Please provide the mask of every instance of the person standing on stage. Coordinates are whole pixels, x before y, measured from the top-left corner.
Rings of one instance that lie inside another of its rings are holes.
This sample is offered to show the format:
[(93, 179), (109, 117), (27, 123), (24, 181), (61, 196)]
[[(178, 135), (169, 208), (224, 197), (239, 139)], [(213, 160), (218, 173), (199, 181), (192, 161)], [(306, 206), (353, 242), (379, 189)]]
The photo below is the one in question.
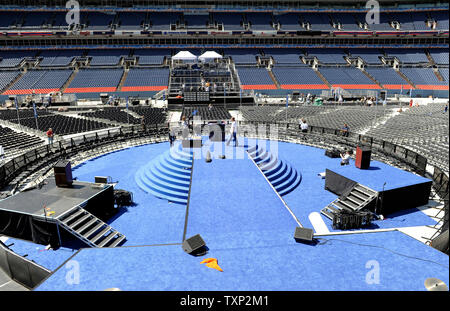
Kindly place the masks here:
[(170, 146), (172, 147), (174, 142), (176, 138), (174, 131), (174, 130), (170, 125), (170, 121), (168, 124), (169, 131), (168, 136), (169, 134), (169, 138)]
[(234, 117), (231, 118), (230, 136), (228, 140), (227, 141), (226, 145), (228, 146), (231, 140), (233, 139), (234, 143), (235, 148), (236, 147), (238, 143), (237, 140), (237, 124)]

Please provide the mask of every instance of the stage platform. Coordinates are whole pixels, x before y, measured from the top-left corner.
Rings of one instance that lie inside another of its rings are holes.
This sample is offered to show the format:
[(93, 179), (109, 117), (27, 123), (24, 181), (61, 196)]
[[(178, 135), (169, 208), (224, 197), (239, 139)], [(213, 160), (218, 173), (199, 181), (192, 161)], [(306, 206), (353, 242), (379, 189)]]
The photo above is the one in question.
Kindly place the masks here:
[[(102, 193), (113, 186), (108, 184), (100, 185), (94, 183), (79, 181), (73, 181), (73, 185), (69, 188), (57, 187), (54, 179), (50, 178), (45, 180), (42, 187), (19, 193), (4, 200), (0, 201), (0, 211), (11, 213), (22, 214), (45, 220), (52, 222), (77, 207), (86, 205), (88, 201)], [(44, 216), (44, 206), (55, 213), (48, 217)]]
[[(434, 225), (435, 221), (416, 208), (388, 215), (383, 221), (376, 221), (371, 229), (374, 233), (360, 230), (342, 235), (331, 227), (331, 220), (322, 219), (330, 233), (319, 236), (316, 244), (309, 245), (296, 242), (293, 237), (296, 223), (258, 169), (243, 151), (243, 146), (249, 141), (240, 137), (238, 149), (231, 146), (224, 148), (226, 159), (217, 158), (221, 151), (212, 150), (212, 163), (206, 163), (204, 157), (194, 159), (189, 211), (185, 205), (172, 203), (142, 191), (134, 180), (136, 172), (169, 149), (169, 143), (151, 144), (127, 149), (94, 158), (74, 168), (73, 176), (84, 181), (94, 181), (94, 176), (109, 176), (118, 181), (122, 189), (133, 192), (134, 205), (124, 208), (107, 222), (128, 238), (120, 248), (78, 248), (43, 251), (42, 246), (31, 243), (20, 243), (18, 239), (10, 238), (7, 243), (14, 243), (13, 250), (26, 255), (55, 273), (36, 290), (102, 290), (113, 287), (129, 290), (328, 290), (334, 291), (353, 290), (425, 290), (423, 283), (427, 277), (438, 277), (448, 284), (448, 256), (400, 232), (401, 228)], [(328, 169), (344, 174), (361, 182), (371, 181), (377, 187), (387, 181), (397, 188), (427, 181), (413, 174), (376, 161), (371, 164), (379, 170), (359, 170), (352, 165), (341, 168), (338, 160), (324, 156), (325, 150), (297, 144), (278, 142), (274, 148), (264, 148), (274, 153), (278, 149), (278, 157), (303, 174), (301, 184), (282, 198), (305, 227), (316, 229), (316, 224), (310, 216), (317, 213), (338, 196), (325, 189), (325, 180), (317, 175)], [(181, 245), (184, 233), (189, 237), (198, 233), (203, 237), (209, 250), (207, 256), (195, 257), (183, 252)], [(83, 266), (80, 285), (65, 282), (66, 260), (71, 257)], [(382, 269), (381, 284), (366, 284), (366, 262), (377, 259)], [(223, 272), (208, 268), (199, 263), (206, 257), (217, 258)], [(265, 145), (267, 141), (259, 141), (259, 145)], [(364, 174), (374, 174), (369, 178)]]
[[(342, 166), (333, 166), (330, 170), (348, 179), (355, 181), (368, 187), (378, 192), (391, 190), (425, 183), (431, 183), (430, 179), (417, 175), (413, 173), (396, 168), (391, 166), (385, 165), (376, 161), (371, 161), (371, 166), (367, 169), (360, 169), (356, 167), (353, 160), (350, 165)], [(341, 161), (339, 159), (335, 161)]]
[(73, 226), (66, 221), (67, 217), (77, 213), (81, 216), (81, 212), (100, 223), (114, 213), (114, 190), (112, 185), (106, 184), (101, 185), (93, 183), (78, 181), (73, 181), (72, 187), (57, 187), (54, 179), (50, 178), (45, 180), (42, 187), (19, 193), (4, 200), (0, 201), (0, 234), (7, 236), (21, 239), (43, 245), (50, 244), (52, 248), (58, 248), (75, 237), (71, 227)]

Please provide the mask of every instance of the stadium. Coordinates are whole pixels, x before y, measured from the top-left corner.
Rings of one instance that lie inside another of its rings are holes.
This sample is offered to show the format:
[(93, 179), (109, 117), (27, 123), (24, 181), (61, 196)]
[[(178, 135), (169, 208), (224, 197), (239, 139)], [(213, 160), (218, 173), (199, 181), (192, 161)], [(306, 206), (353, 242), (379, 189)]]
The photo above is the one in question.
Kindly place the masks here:
[(449, 28), (448, 3), (424, 0), (333, 1), (203, 0), (184, 1), (128, 0), (54, 0), (1, 0), (0, 13), (0, 291), (315, 291), (449, 291), (448, 233), (449, 115)]

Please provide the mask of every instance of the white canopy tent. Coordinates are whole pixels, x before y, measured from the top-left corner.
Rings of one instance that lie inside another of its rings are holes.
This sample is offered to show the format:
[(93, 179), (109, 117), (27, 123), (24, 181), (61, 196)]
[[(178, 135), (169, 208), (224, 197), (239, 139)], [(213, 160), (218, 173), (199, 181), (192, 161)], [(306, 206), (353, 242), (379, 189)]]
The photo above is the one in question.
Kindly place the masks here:
[(172, 61), (178, 61), (191, 62), (195, 62), (197, 61), (197, 57), (190, 52), (188, 51), (181, 51), (172, 57)]
[(208, 51), (204, 53), (198, 58), (201, 61), (209, 61), (217, 59), (222, 59), (223, 57), (221, 55), (214, 51)]

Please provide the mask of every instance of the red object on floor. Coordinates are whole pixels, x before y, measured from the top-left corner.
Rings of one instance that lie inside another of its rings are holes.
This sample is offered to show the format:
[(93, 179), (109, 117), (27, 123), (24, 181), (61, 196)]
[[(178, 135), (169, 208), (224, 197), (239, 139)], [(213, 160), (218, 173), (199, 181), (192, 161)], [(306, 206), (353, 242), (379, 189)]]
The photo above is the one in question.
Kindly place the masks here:
[(371, 155), (371, 149), (368, 147), (362, 147), (358, 146), (356, 150), (355, 166), (358, 168), (363, 169), (367, 169), (370, 167)]

